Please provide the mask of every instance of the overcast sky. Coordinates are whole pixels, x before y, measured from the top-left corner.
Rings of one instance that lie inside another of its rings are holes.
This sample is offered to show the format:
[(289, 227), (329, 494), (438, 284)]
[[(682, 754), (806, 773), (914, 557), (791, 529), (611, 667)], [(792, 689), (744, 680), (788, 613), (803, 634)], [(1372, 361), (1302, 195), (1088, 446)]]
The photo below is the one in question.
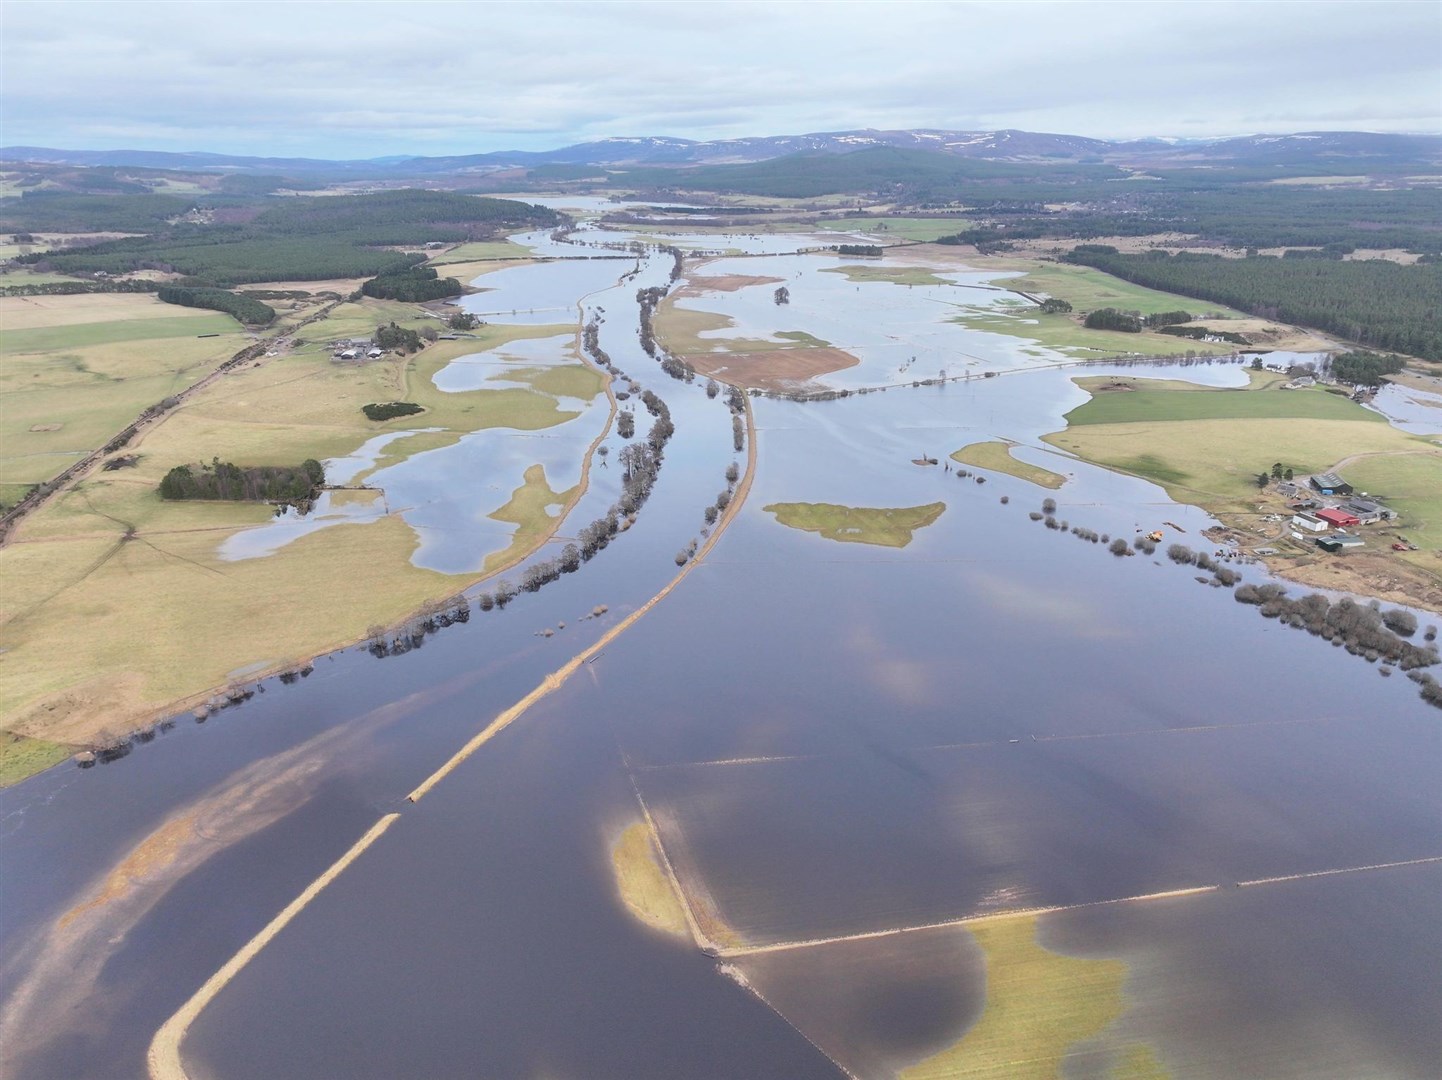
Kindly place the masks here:
[(1025, 129), (1106, 137), (1219, 135), (1310, 130), (1442, 131), (1442, 3), (1432, 0), (1073, 3), (668, 2), (658, 3), (318, 3), (2, 0), (0, 9), (0, 142), (74, 149), (133, 148), (340, 157), (546, 149), (607, 136), (665, 135), (701, 139), (865, 128)]

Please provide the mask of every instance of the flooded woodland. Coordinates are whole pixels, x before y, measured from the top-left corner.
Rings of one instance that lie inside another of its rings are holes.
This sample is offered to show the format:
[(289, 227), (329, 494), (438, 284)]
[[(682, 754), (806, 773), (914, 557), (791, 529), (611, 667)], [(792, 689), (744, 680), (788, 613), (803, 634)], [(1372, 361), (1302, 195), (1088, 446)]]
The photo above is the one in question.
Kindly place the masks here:
[[(415, 563), (449, 573), (477, 569), (511, 537), (494, 513), (534, 464), (573, 508), (534, 560), (552, 559), (621, 494), (624, 452), (651, 422), (628, 380), (661, 397), (675, 423), (654, 487), (639, 514), (576, 571), (428, 635), (401, 656), (347, 649), (198, 723), (188, 713), (119, 762), (48, 771), (0, 794), (0, 1031), (4, 1075), (20, 1077), (949, 1077), (1431, 1077), (1440, 1059), (1442, 719), (1408, 680), (1268, 618), (1160, 554), (1115, 559), (1105, 545), (1031, 519), (1046, 497), (1068, 525), (1126, 540), (1155, 528), (1192, 545), (1213, 520), (1145, 481), (1089, 465), (1042, 442), (1086, 396), (1077, 375), (1150, 372), (1028, 338), (1026, 304), (996, 275), (892, 254), (859, 270), (811, 236), (680, 237), (687, 256), (678, 282), (660, 239), (582, 228), (566, 239), (521, 238), (542, 261), (491, 271), (462, 303), (486, 320), (559, 328), (452, 364), (435, 383), (455, 392), (583, 363), (575, 331), (592, 321), (641, 433), (621, 439), (603, 394), (556, 396), (566, 422), (536, 432), (492, 428), (385, 467), (379, 439), (330, 464), (347, 479), (366, 472), (420, 537)], [(668, 377), (638, 341), (637, 290), (671, 289), (656, 320), (662, 345), (687, 336), (724, 383), (731, 356), (814, 347), (848, 356), (746, 400), (745, 437), (698, 359), (693, 381)], [(229, 558), (262, 558), (306, 528), (366, 528), (365, 504), (330, 505), (241, 534)], [(948, 460), (958, 448), (993, 440), (1066, 481), (1057, 489)], [(1244, 365), (1229, 356), (1168, 363), (1155, 373), (1212, 386), (1245, 385)], [(742, 477), (731, 506), (708, 516), (733, 464)], [(1429, 410), (1397, 397), (1393, 422), (1425, 425)], [(1269, 581), (1262, 565), (1236, 562), (1246, 582)], [(374, 841), (321, 880), (365, 836)]]

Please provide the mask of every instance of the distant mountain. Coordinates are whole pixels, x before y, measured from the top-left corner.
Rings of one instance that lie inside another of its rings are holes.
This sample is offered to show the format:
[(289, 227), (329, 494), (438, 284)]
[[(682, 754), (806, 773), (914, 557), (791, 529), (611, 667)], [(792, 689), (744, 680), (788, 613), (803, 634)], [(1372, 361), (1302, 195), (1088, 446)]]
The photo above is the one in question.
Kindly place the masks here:
[(1155, 139), (1110, 141), (1070, 135), (1007, 130), (983, 131), (921, 130), (865, 130), (705, 141), (658, 137), (611, 138), (545, 151), (507, 151), (451, 156), (393, 156), (359, 160), (331, 160), (132, 150), (76, 151), (24, 146), (0, 147), (0, 160), (81, 166), (137, 167), (176, 170), (262, 172), (296, 176), (319, 174), (375, 178), (482, 174), (550, 165), (582, 165), (606, 168), (751, 164), (798, 154), (841, 154), (867, 149), (923, 150), (965, 158), (1028, 165), (1056, 163), (1158, 166), (1224, 162), (1240, 165), (1356, 164), (1360, 167), (1437, 166), (1442, 163), (1442, 135), (1415, 135), (1356, 132), (1318, 132), (1202, 140)]

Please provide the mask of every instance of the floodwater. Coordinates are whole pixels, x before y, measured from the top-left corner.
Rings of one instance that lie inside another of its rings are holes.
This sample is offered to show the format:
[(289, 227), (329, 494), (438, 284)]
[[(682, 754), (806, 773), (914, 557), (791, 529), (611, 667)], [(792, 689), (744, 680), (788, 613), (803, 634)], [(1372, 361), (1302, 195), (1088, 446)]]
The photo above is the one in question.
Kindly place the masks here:
[(1388, 383), (1379, 390), (1367, 406), (1385, 416), (1393, 426), (1413, 434), (1435, 434), (1442, 430), (1442, 396), (1419, 389), (1398, 384)]
[[(764, 282), (726, 291), (710, 291), (676, 300), (677, 308), (726, 316), (732, 325), (699, 333), (701, 343), (714, 342), (714, 352), (788, 347), (787, 333), (805, 332), (857, 357), (858, 365), (814, 378), (814, 383), (832, 389), (909, 385), (924, 380), (984, 376), (1089, 360), (1086, 348), (1049, 348), (1029, 336), (1031, 305), (1006, 289), (1006, 279), (1020, 275), (939, 267), (931, 271), (941, 284), (906, 284), (884, 280), (852, 281), (842, 270), (905, 271), (908, 267), (889, 261), (871, 261), (858, 268), (855, 260), (831, 255), (785, 255), (771, 258), (728, 258), (711, 261), (689, 276), (704, 289), (705, 278), (738, 275), (780, 279), (790, 292), (789, 304), (775, 303), (776, 282)], [(764, 343), (737, 347), (736, 338)]]
[[(1100, 1075), (1128, 1045), (1146, 1043), (1177, 1076), (1430, 1076), (1438, 1058), (1436, 968), (1442, 912), (1437, 863), (1358, 869), (1442, 857), (1437, 786), (1442, 726), (1408, 680), (1269, 620), (1163, 558), (1125, 557), (1027, 518), (1048, 494), (1069, 523), (1126, 538), (1170, 521), (1194, 547), (1209, 519), (1144, 482), (1079, 463), (1036, 441), (1085, 397), (1059, 367), (814, 404), (755, 400), (760, 464), (748, 502), (709, 557), (664, 600), (412, 806), (404, 797), (474, 733), (667, 584), (735, 455), (723, 403), (662, 375), (636, 345), (633, 291), (665, 280), (669, 257), (645, 258), (640, 276), (589, 296), (585, 311), (605, 309), (601, 343), (623, 369), (669, 401), (677, 428), (655, 490), (636, 523), (579, 572), (384, 660), (350, 650), (200, 726), (187, 720), (113, 765), (57, 769), (0, 794), (0, 972), (7, 1067), (21, 1077), (141, 1076), (148, 1039), (194, 990), (383, 814), (399, 812), (397, 823), (293, 920), (202, 1012), (181, 1047), (191, 1075), (707, 1077), (891, 1076), (956, 1042), (982, 1015), (988, 975), (971, 931), (953, 921), (1019, 907), (1067, 906), (1037, 923), (1047, 950), (1127, 964), (1122, 1017), (1068, 1061), (1068, 1075)], [(646, 808), (703, 931), (730, 959), (648, 930), (626, 913), (611, 875), (610, 844)], [(904, 549), (839, 543), (780, 525), (764, 508), (779, 501), (907, 508), (939, 501), (947, 508)], [(984, 484), (910, 461), (997, 436), (1019, 441), (1018, 455), (1069, 477), (1057, 493), (995, 474)], [(617, 470), (597, 455), (575, 528), (601, 513), (617, 491)], [(1155, 375), (1236, 386), (1245, 372), (1224, 363), (1156, 368)], [(143, 842), (169, 820), (229, 822), (179, 846)], [(103, 880), (137, 848), (153, 857), (147, 873)], [(1127, 899), (1186, 887), (1207, 892), (1164, 900)]]

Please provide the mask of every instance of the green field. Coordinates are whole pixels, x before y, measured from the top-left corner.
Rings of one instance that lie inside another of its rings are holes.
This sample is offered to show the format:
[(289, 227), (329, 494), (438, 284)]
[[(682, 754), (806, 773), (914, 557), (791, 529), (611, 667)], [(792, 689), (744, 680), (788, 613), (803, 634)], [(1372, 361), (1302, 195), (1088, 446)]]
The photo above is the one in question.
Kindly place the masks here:
[[(189, 387), (250, 341), (231, 317), (168, 307), (143, 294), (33, 298), (9, 298), (0, 305), (8, 329), (3, 336), (4, 363), (0, 370), (0, 482), (7, 485), (3, 500), (7, 506), (31, 484), (43, 482), (103, 444), (152, 405)], [(220, 336), (202, 338), (207, 331)]]
[(1089, 267), (1003, 257), (987, 257), (973, 261), (977, 268), (985, 270), (1022, 271), (1022, 276), (993, 279), (994, 283), (1006, 288), (1034, 294), (1039, 293), (1068, 300), (1078, 315), (1105, 307), (1150, 314), (1185, 309), (1193, 313), (1214, 312), (1242, 319), (1243, 314), (1206, 302), (1187, 298), (1135, 285)]
[[(1237, 389), (1180, 391), (1143, 389), (1097, 393), (1087, 402), (1066, 414), (1065, 418), (1070, 426), (1157, 421), (1260, 418), (1305, 418), (1386, 423), (1385, 418), (1342, 397), (1317, 388), (1258, 390)], [(1134, 385), (1145, 387), (1148, 380), (1138, 379)]]
[(1357, 459), (1345, 467), (1345, 478), (1359, 490), (1379, 499), (1399, 513), (1397, 528), (1422, 549), (1442, 550), (1442, 450), (1434, 445), (1431, 450), (1421, 453), (1403, 453)]
[(1011, 455), (1011, 444), (999, 441), (990, 441), (970, 444), (952, 453), (951, 458), (960, 463), (1004, 473), (1050, 489), (1060, 488), (1066, 481), (1065, 477), (1057, 473), (1019, 460)]
[(913, 540), (914, 532), (935, 522), (945, 510), (945, 502), (936, 502), (928, 505), (906, 508), (864, 508), (821, 503), (777, 503), (762, 508), (765, 512), (774, 514), (780, 524), (803, 531), (814, 532), (829, 540), (902, 548)]
[(228, 315), (209, 314), (199, 317), (139, 319), (5, 330), (4, 347), (6, 354), (33, 353), (143, 340), (152, 341), (199, 336), (206, 334), (226, 334), (236, 332), (238, 323)]
[(1249, 509), (1256, 494), (1255, 476), (1277, 461), (1301, 474), (1328, 469), (1350, 453), (1393, 453), (1417, 448), (1421, 440), (1369, 420), (1314, 420), (1294, 418), (1266, 419), (1252, 418), (1086, 425), (1043, 437), (1045, 441), (1088, 460), (1150, 479), (1162, 485), (1174, 499), (1215, 509)]

